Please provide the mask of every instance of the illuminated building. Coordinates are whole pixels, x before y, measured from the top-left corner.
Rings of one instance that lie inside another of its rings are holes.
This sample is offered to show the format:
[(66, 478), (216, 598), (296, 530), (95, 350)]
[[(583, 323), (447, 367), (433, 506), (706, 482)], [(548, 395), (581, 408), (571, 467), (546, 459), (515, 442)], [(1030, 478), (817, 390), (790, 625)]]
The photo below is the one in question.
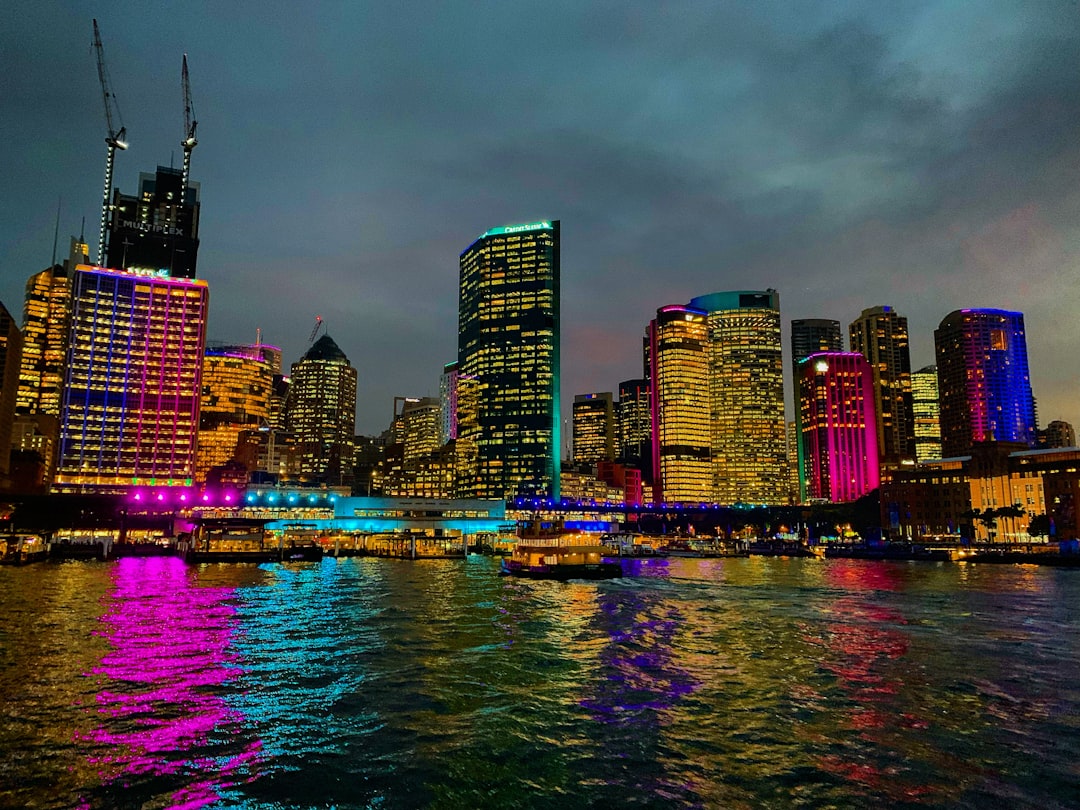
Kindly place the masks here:
[(936, 351), (940, 401), (940, 418), (943, 453), (946, 457), (963, 455), (969, 451), (974, 443), (993, 441), (1020, 442), (1030, 447), (1036, 442), (1036, 410), (1030, 383), (1023, 314), (995, 309), (966, 309), (952, 312), (943, 319), (934, 334)]
[(455, 361), (445, 365), (440, 380), (440, 445), (457, 438), (458, 417), (457, 406), (458, 382), (458, 363)]
[(979, 540), (989, 540), (990, 528), (972, 520), (971, 510), (987, 510), (1018, 506), (1018, 513), (998, 517), (993, 526), (994, 536), (998, 542), (1023, 543), (1032, 542), (1028, 530), (1032, 516), (1044, 515), (1049, 519), (1049, 534), (1058, 538), (1075, 538), (1080, 533), (1077, 519), (1080, 500), (1080, 450), (1075, 447), (1029, 450), (1022, 443), (992, 442), (973, 446), (971, 454), (931, 461), (899, 472), (881, 488), (881, 524), (889, 537), (918, 539), (933, 536), (964, 536)]
[[(792, 383), (795, 426), (797, 435), (801, 435), (800, 419), (799, 366), (802, 361), (811, 354), (822, 352), (842, 352), (844, 348), (840, 321), (830, 319), (798, 319), (791, 322)], [(804, 469), (805, 463), (802, 457), (803, 443), (799, 440), (796, 444), (796, 470), (795, 475), (799, 482), (797, 497), (801, 503), (806, 500), (805, 482), (800, 471)]]
[(914, 417), (912, 407), (911, 372), (907, 319), (899, 315), (891, 306), (878, 306), (864, 310), (849, 327), (850, 351), (862, 354), (869, 362), (873, 371), (875, 406), (877, 418), (878, 445), (883, 474), (905, 463), (911, 464), (915, 459)]
[(395, 397), (394, 439), (403, 446), (403, 460), (407, 463), (418, 460), (438, 450), (440, 446), (439, 435), (442, 412), (440, 400), (428, 397), (420, 398)]
[(619, 384), (619, 399), (616, 410), (617, 420), (617, 455), (619, 460), (643, 472), (645, 478), (651, 480), (651, 410), (649, 402), (649, 384), (647, 379), (625, 380)]
[(1044, 430), (1039, 431), (1039, 443), (1041, 447), (1049, 449), (1054, 448), (1069, 448), (1077, 446), (1075, 430), (1071, 424), (1064, 421), (1056, 420), (1050, 422)]
[(272, 381), (273, 353), (265, 350), (275, 348), (258, 345), (229, 345), (207, 347), (203, 364), (200, 421), (194, 478), (198, 482), (205, 482), (211, 469), (224, 465), (235, 457), (240, 431), (255, 430), (267, 424), (268, 404)]
[(560, 448), (559, 387), (560, 352), (559, 223), (556, 219), (489, 229), (460, 255), (458, 346), (458, 457), (461, 467), (460, 494), (466, 497), (507, 498), (522, 494), (559, 499)]
[(22, 335), (15, 320), (4, 305), (0, 302), (0, 487), (6, 488), (9, 484), (9, 468), (12, 445), (12, 438), (19, 378), (22, 344)]
[(674, 305), (660, 308), (648, 328), (650, 375), (650, 399), (652, 412), (653, 500), (657, 503), (708, 502), (712, 499), (711, 429), (707, 311), (690, 306)]
[(613, 397), (611, 392), (575, 395), (572, 411), (573, 461), (577, 464), (596, 464), (601, 461), (614, 461), (614, 414)]
[(107, 266), (119, 268), (157, 271), (164, 270), (172, 278), (194, 278), (196, 274), (199, 218), (198, 183), (189, 184), (185, 201), (181, 202), (183, 174), (181, 170), (158, 166), (155, 174), (140, 173), (139, 196), (123, 195), (118, 188), (114, 191), (108, 238)]
[(937, 368), (931, 365), (912, 372), (911, 379), (916, 461), (920, 464), (933, 459), (940, 459), (942, 455), (941, 432), (940, 428)]
[(61, 416), (60, 453), (54, 489), (58, 491), (115, 491), (141, 483), (189, 484), (193, 477), (208, 299), (207, 282), (78, 265), (73, 276), (71, 329)]
[(785, 414), (783, 392), (782, 335), (778, 293), (774, 290), (720, 292), (691, 299), (690, 306), (707, 311), (709, 367), (708, 375), (711, 429), (712, 501), (724, 504), (746, 503), (776, 505), (788, 503), (788, 485)]
[(287, 428), (296, 433), (300, 450), (300, 471), (302, 476), (309, 476), (333, 485), (351, 481), (357, 386), (357, 374), (345, 355), (329, 335), (325, 334), (316, 341), (299, 362), (292, 365), (286, 410)]
[(34, 275), (27, 281), (23, 315), (24, 346), (16, 411), (20, 414), (44, 414), (59, 417), (70, 323), (71, 278), (74, 267), (88, 261), (88, 245), (72, 238), (70, 258), (63, 263), (54, 265)]
[(623, 464), (607, 461), (602, 461), (597, 464), (596, 479), (615, 487), (622, 493), (620, 502), (627, 505), (640, 505), (643, 499), (642, 475), (640, 470)]
[(803, 458), (802, 478), (809, 499), (833, 502), (853, 501), (878, 487), (880, 481), (872, 370), (863, 354), (848, 352), (825, 352), (812, 354), (800, 363), (797, 379), (800, 395), (800, 424)]

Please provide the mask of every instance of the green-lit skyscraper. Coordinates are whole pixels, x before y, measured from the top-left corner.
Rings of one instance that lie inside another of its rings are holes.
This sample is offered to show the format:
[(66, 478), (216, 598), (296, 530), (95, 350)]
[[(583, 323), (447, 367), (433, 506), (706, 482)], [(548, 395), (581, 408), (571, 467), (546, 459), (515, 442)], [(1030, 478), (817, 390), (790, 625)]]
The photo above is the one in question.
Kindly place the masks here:
[(509, 498), (524, 494), (559, 499), (560, 444), (559, 391), (560, 347), (559, 222), (555, 220), (504, 226), (485, 232), (460, 255), (458, 351), (458, 492), (462, 497)]

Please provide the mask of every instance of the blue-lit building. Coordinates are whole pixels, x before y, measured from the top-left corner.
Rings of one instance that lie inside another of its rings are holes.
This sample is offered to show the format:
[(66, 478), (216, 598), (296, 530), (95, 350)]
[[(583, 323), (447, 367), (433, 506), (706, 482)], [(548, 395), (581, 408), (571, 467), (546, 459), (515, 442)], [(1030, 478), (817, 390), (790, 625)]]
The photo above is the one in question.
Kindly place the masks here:
[(948, 458), (967, 454), (974, 443), (994, 441), (1023, 443), (1033, 447), (1036, 442), (1037, 423), (1035, 403), (1030, 383), (1023, 313), (994, 309), (965, 309), (952, 312), (943, 319), (934, 334), (940, 399), (940, 422), (943, 456)]

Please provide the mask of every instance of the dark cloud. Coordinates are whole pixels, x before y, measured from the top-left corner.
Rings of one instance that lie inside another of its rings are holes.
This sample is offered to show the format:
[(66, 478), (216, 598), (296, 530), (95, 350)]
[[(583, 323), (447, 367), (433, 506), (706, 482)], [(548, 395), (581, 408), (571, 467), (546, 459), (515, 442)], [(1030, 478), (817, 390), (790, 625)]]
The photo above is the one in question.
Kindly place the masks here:
[(82, 215), (95, 235), (104, 158), (104, 124), (92, 53), (90, 19), (98, 13), (111, 72), (133, 145), (117, 162), (117, 184), (131, 191), (139, 173), (180, 158), (179, 55), (188, 52), (201, 140), (192, 164), (203, 204), (200, 274), (211, 282), (211, 337), (281, 343), (288, 362), (300, 357), (317, 314), (360, 372), (360, 428), (375, 432), (387, 424), (393, 396), (435, 393), (441, 366), (455, 355), (457, 256), (477, 235), (495, 224), (558, 217), (563, 227), (563, 392), (607, 390), (640, 373), (640, 334), (657, 307), (721, 289), (777, 287), (785, 317), (834, 317), (846, 324), (865, 307), (888, 303), (910, 317), (915, 364), (932, 362), (932, 331), (947, 312), (963, 306), (1001, 306), (1025, 311), (1040, 418), (1080, 422), (1076, 275), (1080, 268), (1080, 48), (1075, 2), (910, 2), (890, 4), (547, 3), (314, 5), (272, 4), (159, 4), (97, 9), (78, 3), (16, 3), (0, 32), (0, 132), (6, 144), (0, 212), (0, 301), (18, 310), (25, 278), (50, 260), (57, 197), (63, 197), (62, 234), (78, 230)]

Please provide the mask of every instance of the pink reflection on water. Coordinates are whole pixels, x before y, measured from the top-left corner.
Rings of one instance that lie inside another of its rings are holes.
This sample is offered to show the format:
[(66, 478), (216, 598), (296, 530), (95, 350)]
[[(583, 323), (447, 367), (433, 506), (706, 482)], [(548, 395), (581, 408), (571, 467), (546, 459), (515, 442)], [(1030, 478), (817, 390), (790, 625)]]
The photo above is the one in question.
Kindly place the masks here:
[(195, 808), (221, 800), (220, 786), (247, 778), (243, 775), (257, 755), (261, 744), (254, 740), (238, 747), (232, 740), (246, 719), (214, 691), (242, 674), (236, 656), (228, 651), (236, 610), (229, 604), (234, 589), (197, 587), (192, 572), (176, 558), (121, 558), (113, 566), (113, 588), (107, 597), (109, 603), (100, 631), (113, 648), (89, 674), (99, 680), (98, 702), (99, 727), (75, 739), (107, 749), (107, 754), (94, 749), (87, 757), (99, 766), (103, 784), (126, 783), (132, 775), (170, 778), (161, 782), (161, 792), (172, 790), (170, 807)]

